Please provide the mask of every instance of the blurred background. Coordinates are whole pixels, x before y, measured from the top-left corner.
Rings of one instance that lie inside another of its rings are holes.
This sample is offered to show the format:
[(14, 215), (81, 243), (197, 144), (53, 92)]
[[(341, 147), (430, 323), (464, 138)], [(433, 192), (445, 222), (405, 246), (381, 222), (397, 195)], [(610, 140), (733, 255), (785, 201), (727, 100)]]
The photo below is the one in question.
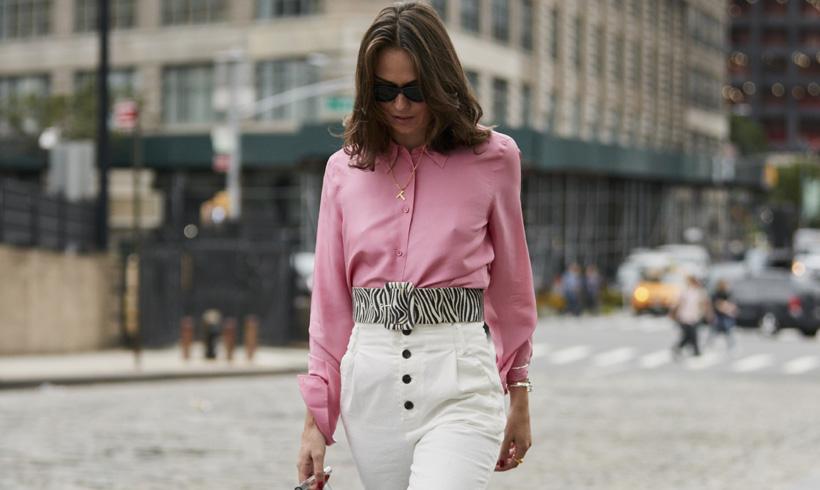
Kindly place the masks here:
[[(0, 0), (0, 359), (76, 353), (162, 349), (200, 345), (213, 358), (235, 348), (284, 347), (302, 353), (306, 343), (314, 241), (323, 170), (328, 157), (341, 146), (341, 120), (352, 109), (356, 54), (364, 32), (385, 0)], [(774, 338), (783, 330), (800, 333), (784, 349), (807, 349), (783, 355), (793, 374), (817, 373), (820, 362), (814, 337), (820, 325), (820, 75), (820, 0), (439, 0), (430, 2), (444, 19), (487, 123), (512, 136), (521, 148), (523, 169), (522, 202), (543, 330), (565, 332), (568, 326), (614, 324), (673, 342), (674, 330), (664, 315), (675, 302), (686, 275), (695, 275), (711, 293), (721, 278), (729, 283), (739, 309), (737, 320), (761, 351), (767, 362), (738, 368), (722, 356), (693, 371), (723, 365), (733, 373), (780, 367)], [(577, 349), (585, 341), (569, 339), (561, 356), (548, 332), (535, 356), (559, 367), (594, 355), (595, 348)], [(638, 351), (620, 351), (604, 367), (640, 360)], [(666, 364), (661, 353), (646, 365)]]

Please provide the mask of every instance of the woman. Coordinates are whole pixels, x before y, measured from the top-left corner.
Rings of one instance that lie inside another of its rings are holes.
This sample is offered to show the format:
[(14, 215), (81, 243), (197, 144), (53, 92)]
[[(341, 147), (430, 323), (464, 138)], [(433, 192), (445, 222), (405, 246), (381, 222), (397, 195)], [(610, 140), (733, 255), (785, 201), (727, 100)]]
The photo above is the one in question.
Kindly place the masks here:
[[(536, 318), (533, 284), (520, 203), (521, 167), (518, 147), (511, 138), (478, 125), (483, 112), (468, 88), (464, 72), (446, 30), (432, 7), (412, 1), (383, 9), (363, 37), (358, 56), (354, 111), (345, 123), (345, 146), (330, 157), (325, 171), (319, 216), (310, 327), (309, 373), (298, 378), (308, 410), (297, 464), (300, 481), (314, 474), (321, 483), (326, 446), (331, 444), (339, 414), (360, 476), (366, 489), (485, 489), (493, 470), (504, 471), (520, 465), (531, 444), (527, 372)], [(505, 413), (504, 393), (510, 393), (509, 411)]]

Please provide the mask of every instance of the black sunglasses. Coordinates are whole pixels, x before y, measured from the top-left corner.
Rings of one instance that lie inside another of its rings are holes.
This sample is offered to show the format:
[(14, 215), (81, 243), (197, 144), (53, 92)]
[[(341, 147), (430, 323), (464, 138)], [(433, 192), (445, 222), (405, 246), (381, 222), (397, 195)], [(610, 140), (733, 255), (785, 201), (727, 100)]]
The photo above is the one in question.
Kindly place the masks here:
[(418, 103), (424, 101), (423, 95), (420, 86), (415, 83), (401, 87), (386, 84), (376, 83), (374, 87), (374, 95), (376, 100), (380, 102), (388, 102), (392, 101), (397, 97), (399, 93), (403, 93), (408, 100)]

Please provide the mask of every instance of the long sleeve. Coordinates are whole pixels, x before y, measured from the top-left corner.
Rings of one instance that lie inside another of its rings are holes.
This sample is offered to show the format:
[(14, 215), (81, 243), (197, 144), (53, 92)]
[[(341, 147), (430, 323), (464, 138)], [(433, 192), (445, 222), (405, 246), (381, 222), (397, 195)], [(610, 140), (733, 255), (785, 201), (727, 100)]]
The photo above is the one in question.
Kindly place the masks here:
[(494, 258), (490, 265), (490, 282), (485, 294), (485, 319), (491, 331), (498, 355), (497, 361), (504, 385), (524, 379), (528, 376), (528, 366), (532, 351), (532, 337), (537, 320), (531, 265), (526, 240), (520, 196), (521, 184), (521, 172), (520, 151), (511, 137), (502, 142), (498, 168), (493, 174), (494, 196), (488, 223), (488, 232), (493, 245)]
[(328, 445), (335, 443), (333, 437), (340, 413), (340, 377), (339, 366), (353, 328), (351, 286), (346, 275), (341, 211), (338, 200), (337, 163), (331, 157), (326, 167), (323, 182), (317, 230), (309, 329), (309, 345), (308, 374), (298, 376), (298, 384), (307, 407), (311, 412)]

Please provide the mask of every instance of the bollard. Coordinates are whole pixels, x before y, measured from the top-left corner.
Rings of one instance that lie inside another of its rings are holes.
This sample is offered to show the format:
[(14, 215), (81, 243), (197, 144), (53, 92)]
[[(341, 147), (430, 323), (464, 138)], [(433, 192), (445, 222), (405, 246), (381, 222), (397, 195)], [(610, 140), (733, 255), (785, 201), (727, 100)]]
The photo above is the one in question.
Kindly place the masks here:
[(227, 359), (228, 362), (232, 362), (235, 345), (236, 341), (237, 321), (235, 318), (226, 318), (223, 325), (223, 341)]
[(182, 358), (187, 361), (190, 359), (191, 349), (194, 333), (194, 319), (190, 316), (184, 316), (180, 322), (180, 343), (182, 351)]
[(202, 316), (205, 339), (205, 358), (209, 360), (216, 359), (216, 348), (217, 338), (220, 333), (221, 324), (222, 320), (222, 316), (218, 309), (209, 309), (204, 312)]
[(255, 315), (249, 315), (245, 318), (244, 331), (244, 342), (247, 360), (252, 363), (257, 345), (257, 339), (259, 324), (259, 318)]

